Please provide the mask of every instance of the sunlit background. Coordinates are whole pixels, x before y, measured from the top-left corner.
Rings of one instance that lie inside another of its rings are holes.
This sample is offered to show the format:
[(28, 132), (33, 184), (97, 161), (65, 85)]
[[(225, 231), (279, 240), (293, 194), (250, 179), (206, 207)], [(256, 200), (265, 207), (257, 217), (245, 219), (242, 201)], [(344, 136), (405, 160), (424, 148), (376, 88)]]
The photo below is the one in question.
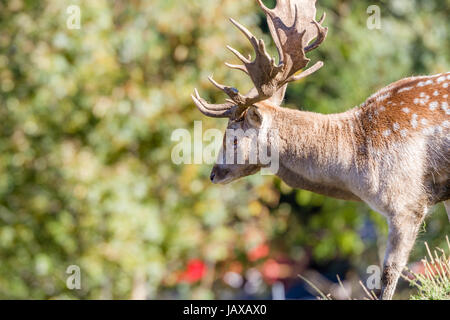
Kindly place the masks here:
[[(383, 217), (363, 204), (334, 200), (302, 190), (293, 190), (275, 177), (256, 175), (226, 186), (212, 185), (209, 180), (211, 165), (175, 165), (171, 160), (171, 133), (180, 127), (193, 131), (194, 120), (203, 120), (203, 130), (210, 128), (226, 129), (226, 120), (206, 118), (194, 106), (189, 96), (196, 86), (208, 100), (220, 102), (226, 97), (207, 82), (207, 76), (213, 73), (216, 79), (245, 91), (252, 85), (245, 75), (225, 68), (224, 61), (237, 62), (224, 45), (230, 44), (244, 52), (251, 53), (251, 47), (226, 18), (233, 16), (269, 44), (270, 52), (275, 53), (262, 12), (253, 0), (47, 1), (9, 0), (0, 3), (0, 298), (139, 299), (191, 299), (278, 298), (313, 299), (317, 295), (298, 275), (305, 276), (325, 292), (341, 298), (345, 296), (337, 282), (338, 274), (351, 297), (362, 298), (364, 294), (358, 282), (368, 279), (367, 267), (381, 264), (386, 238), (386, 224)], [(378, 89), (406, 76), (450, 71), (450, 6), (448, 0), (402, 0), (382, 1), (318, 0), (318, 16), (326, 10), (329, 33), (323, 45), (308, 56), (314, 61), (323, 60), (326, 66), (312, 76), (288, 88), (285, 106), (324, 113), (340, 112), (359, 104)], [(432, 246), (442, 246), (450, 232), (450, 224), (441, 204), (423, 227), (410, 260), (412, 268), (425, 254), (424, 240)], [(71, 290), (66, 286), (67, 268), (72, 265), (79, 266), (81, 273), (81, 290)], [(369, 5), (378, 5), (381, 13), (381, 29), (370, 29), (367, 24)], [(80, 29), (68, 29), (69, 5), (78, 5), (81, 13)], [(407, 299), (413, 290), (402, 280), (397, 297)], [(275, 1), (265, 1), (271, 7)]]

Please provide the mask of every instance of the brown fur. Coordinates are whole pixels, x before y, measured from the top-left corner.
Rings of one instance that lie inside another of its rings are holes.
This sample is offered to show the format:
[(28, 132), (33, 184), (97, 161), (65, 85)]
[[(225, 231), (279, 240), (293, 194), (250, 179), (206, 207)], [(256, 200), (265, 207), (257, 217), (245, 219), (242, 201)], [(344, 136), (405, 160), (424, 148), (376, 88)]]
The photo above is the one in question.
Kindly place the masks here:
[[(394, 83), (376, 93), (360, 106), (340, 114), (327, 115), (282, 108), (268, 101), (258, 102), (256, 107), (262, 119), (260, 129), (277, 129), (279, 136), (279, 152), (280, 168), (276, 174), (290, 186), (309, 190), (321, 194), (347, 200), (364, 201), (375, 210), (386, 216), (389, 223), (389, 236), (384, 265), (382, 299), (392, 298), (400, 273), (406, 265), (409, 253), (412, 248), (419, 228), (431, 206), (444, 201), (450, 218), (450, 136), (449, 115), (450, 73), (439, 75), (404, 79)], [(227, 179), (214, 181), (218, 183), (231, 181), (256, 172), (260, 167), (245, 165), (216, 165), (213, 170), (219, 173), (226, 171)], [(238, 121), (230, 119), (229, 128), (249, 128), (254, 121), (241, 113)]]

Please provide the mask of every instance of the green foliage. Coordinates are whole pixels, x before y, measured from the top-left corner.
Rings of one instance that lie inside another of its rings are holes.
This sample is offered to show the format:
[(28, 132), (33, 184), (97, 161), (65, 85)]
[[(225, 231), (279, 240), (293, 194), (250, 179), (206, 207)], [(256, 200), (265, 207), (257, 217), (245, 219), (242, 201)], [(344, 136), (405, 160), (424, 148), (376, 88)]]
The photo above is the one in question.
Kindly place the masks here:
[[(422, 260), (423, 268), (421, 268), (421, 272), (410, 271), (410, 277), (405, 277), (412, 287), (416, 288), (418, 291), (410, 296), (410, 300), (450, 300), (450, 260), (444, 250), (439, 248), (435, 249), (433, 255), (430, 251), (427, 242), (425, 244), (429, 255)], [(446, 236), (447, 246), (450, 253), (450, 245), (449, 238)]]
[[(205, 118), (194, 107), (189, 96), (195, 86), (211, 101), (220, 101), (225, 97), (212, 88), (206, 78), (212, 72), (218, 81), (232, 84), (244, 91), (251, 86), (246, 76), (223, 68), (223, 62), (232, 59), (224, 44), (232, 44), (244, 52), (250, 47), (225, 19), (230, 16), (240, 21), (269, 43), (270, 39), (255, 1), (198, 0), (194, 1), (155, 0), (149, 1), (33, 1), (13, 0), (0, 3), (0, 79), (0, 298), (129, 298), (148, 297), (207, 298), (220, 297), (222, 273), (237, 263), (243, 268), (258, 267), (268, 258), (283, 255), (298, 262), (306, 260), (310, 252), (314, 260), (324, 263), (337, 258), (349, 258), (355, 263), (367, 265), (378, 261), (362, 261), (359, 255), (374, 246), (360, 237), (362, 222), (372, 215), (364, 205), (334, 200), (303, 191), (292, 190), (275, 178), (254, 176), (227, 186), (212, 186), (208, 180), (210, 165), (174, 165), (170, 159), (172, 146), (171, 135), (176, 128), (192, 129), (194, 120), (202, 120), (204, 128), (225, 128), (225, 121)], [(446, 1), (402, 1), (382, 2), (382, 30), (366, 29), (367, 7), (372, 1), (319, 1), (320, 11), (327, 11), (328, 40), (311, 58), (325, 60), (325, 67), (313, 76), (289, 88), (285, 105), (326, 113), (342, 111), (360, 103), (375, 90), (407, 75), (448, 71), (450, 56), (448, 5)], [(192, 259), (201, 259), (207, 266), (206, 277), (194, 283), (179, 283), (180, 276)], [(82, 290), (67, 290), (65, 269), (70, 265), (81, 266)], [(73, 4), (81, 7), (81, 30), (66, 28), (67, 7)], [(441, 207), (428, 232), (434, 237), (449, 230)], [(253, 262), (247, 253), (263, 244), (271, 246), (269, 254)]]

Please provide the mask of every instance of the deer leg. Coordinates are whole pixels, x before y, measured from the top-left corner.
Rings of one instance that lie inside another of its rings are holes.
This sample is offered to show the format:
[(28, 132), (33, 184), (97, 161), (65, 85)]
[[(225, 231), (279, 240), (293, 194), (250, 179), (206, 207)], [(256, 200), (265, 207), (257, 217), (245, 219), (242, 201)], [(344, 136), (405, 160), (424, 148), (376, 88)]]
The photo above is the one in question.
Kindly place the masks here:
[(389, 229), (388, 242), (385, 255), (383, 268), (381, 298), (383, 300), (388, 300), (392, 299), (399, 278), (407, 263), (408, 258), (415, 241), (418, 231), (423, 220), (423, 215), (416, 215), (412, 214), (405, 216), (394, 216), (389, 222)]
[(444, 204), (448, 217), (450, 222), (450, 200), (446, 200), (445, 202), (444, 200)]

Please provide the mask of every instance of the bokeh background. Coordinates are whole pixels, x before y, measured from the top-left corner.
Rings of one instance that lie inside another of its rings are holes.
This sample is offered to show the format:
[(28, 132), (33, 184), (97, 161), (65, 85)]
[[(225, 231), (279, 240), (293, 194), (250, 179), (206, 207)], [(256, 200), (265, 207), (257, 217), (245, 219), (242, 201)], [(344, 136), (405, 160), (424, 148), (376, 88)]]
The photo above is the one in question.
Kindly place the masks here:
[[(212, 73), (219, 82), (230, 84), (244, 91), (250, 88), (250, 81), (241, 73), (224, 68), (223, 61), (236, 62), (224, 45), (230, 44), (244, 52), (251, 52), (251, 47), (227, 19), (232, 16), (270, 44), (269, 49), (275, 54), (262, 12), (252, 0), (48, 1), (8, 0), (0, 4), (0, 298), (134, 299), (314, 298), (315, 294), (297, 275), (302, 274), (327, 292), (342, 296), (336, 278), (338, 274), (353, 297), (363, 297), (358, 281), (368, 279), (367, 266), (380, 264), (386, 239), (386, 225), (383, 218), (363, 204), (334, 200), (305, 191), (291, 189), (275, 177), (256, 175), (226, 186), (212, 185), (208, 180), (211, 165), (175, 165), (171, 160), (171, 132), (181, 127), (192, 131), (195, 120), (203, 120), (203, 129), (214, 128), (225, 129), (227, 120), (206, 118), (196, 110), (189, 96), (196, 86), (210, 101), (220, 101), (225, 97), (208, 83), (207, 76)], [(406, 76), (450, 71), (450, 4), (448, 0), (401, 0), (379, 1), (319, 0), (318, 15), (326, 10), (329, 34), (323, 45), (308, 56), (314, 60), (325, 60), (325, 67), (307, 79), (289, 86), (285, 106), (326, 113), (340, 112), (359, 104), (379, 88)], [(442, 206), (438, 206), (423, 227), (410, 261), (413, 265), (425, 254), (424, 241), (429, 241), (430, 247), (442, 245), (450, 231), (448, 219)], [(81, 290), (68, 290), (66, 268), (75, 264), (81, 268)], [(67, 7), (74, 4), (81, 8), (81, 29), (67, 29)], [(381, 10), (381, 30), (367, 28), (368, 5), (378, 5)], [(403, 282), (397, 297), (408, 297), (410, 290)], [(271, 7), (275, 1), (264, 1)]]

